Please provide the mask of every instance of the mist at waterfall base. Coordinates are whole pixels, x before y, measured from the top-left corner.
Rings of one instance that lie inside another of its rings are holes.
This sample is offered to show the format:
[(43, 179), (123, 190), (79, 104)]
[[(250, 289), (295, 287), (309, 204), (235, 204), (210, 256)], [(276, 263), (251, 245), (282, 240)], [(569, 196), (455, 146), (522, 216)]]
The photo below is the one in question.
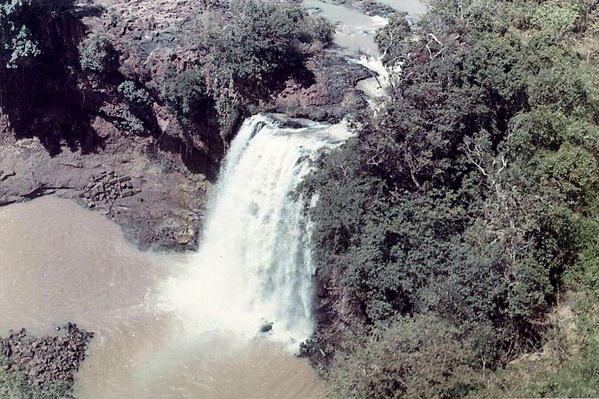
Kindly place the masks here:
[[(286, 121), (295, 125), (299, 122), (303, 127), (283, 128), (269, 116), (254, 116), (246, 121), (231, 146), (216, 188), (198, 252), (190, 255), (141, 252), (126, 241), (120, 228), (98, 213), (85, 210), (72, 201), (50, 197), (0, 208), (0, 334), (27, 326), (34, 335), (57, 334), (55, 326), (71, 321), (96, 334), (88, 349), (89, 353), (77, 375), (74, 396), (89, 399), (276, 398), (319, 398), (324, 397), (320, 381), (305, 359), (298, 359), (291, 355), (312, 332), (311, 287), (310, 226), (303, 214), (304, 205), (313, 199), (290, 195), (309, 170), (318, 150), (339, 145), (349, 136), (343, 124), (330, 126), (306, 121)], [(272, 323), (272, 331), (259, 332), (266, 322)]]
[(283, 344), (292, 352), (312, 334), (312, 281), (314, 270), (311, 258), (310, 237), (310, 225), (304, 214), (306, 200), (301, 194), (291, 195), (310, 169), (318, 150), (338, 145), (347, 139), (347, 129), (342, 125), (329, 126), (305, 121), (305, 127), (292, 129), (281, 127), (267, 116), (258, 115), (247, 120), (232, 143), (224, 164), (198, 253), (180, 275), (167, 279), (159, 288), (162, 308), (176, 313), (183, 322), (185, 333), (196, 338), (207, 337), (214, 333), (231, 335), (247, 340), (268, 329), (269, 339)]

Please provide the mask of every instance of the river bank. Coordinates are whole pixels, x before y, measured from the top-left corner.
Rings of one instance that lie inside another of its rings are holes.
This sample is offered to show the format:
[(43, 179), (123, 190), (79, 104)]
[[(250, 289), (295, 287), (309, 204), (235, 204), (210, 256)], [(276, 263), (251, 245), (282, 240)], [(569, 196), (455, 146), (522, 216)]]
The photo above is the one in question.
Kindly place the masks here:
[[(142, 118), (145, 111), (140, 114), (109, 86), (114, 84), (107, 80), (105, 89), (100, 91), (83, 86), (84, 104), (103, 103), (98, 112), (83, 107), (76, 116), (71, 105), (68, 110), (55, 106), (47, 114), (48, 123), (82, 117), (91, 117), (89, 128), (93, 130), (93, 135), (74, 146), (69, 137), (49, 139), (28, 130), (21, 132), (12, 117), (0, 108), (0, 206), (25, 201), (49, 194), (74, 200), (84, 207), (101, 213), (122, 227), (128, 239), (141, 249), (189, 251), (197, 249), (210, 191), (218, 176), (219, 163), (231, 139), (225, 131), (206, 134), (200, 130), (212, 129), (208, 125), (195, 127), (200, 133), (187, 137), (181, 124), (160, 101), (153, 104), (153, 129), (143, 134), (133, 134), (118, 127), (126, 120), (133, 120), (132, 112)], [(370, 89), (376, 82), (377, 71), (369, 70), (356, 54), (364, 50), (373, 57), (376, 53), (373, 38), (375, 29), (386, 21), (378, 15), (389, 15), (390, 4), (377, 6), (374, 2), (350, 2), (350, 8), (310, 1), (304, 5), (338, 26), (333, 47), (316, 51), (306, 62), (307, 73), (313, 74), (308, 83), (290, 80), (271, 101), (264, 104), (256, 110), (285, 113), (290, 116), (335, 123), (368, 107), (368, 94), (381, 95), (381, 87)], [(165, 39), (199, 5), (190, 1), (175, 14), (167, 2), (159, 6), (148, 0), (130, 7), (121, 1), (97, 3), (111, 11), (83, 18), (85, 28), (92, 32), (106, 31), (120, 54), (122, 66), (118, 71), (126, 77), (137, 81), (143, 76), (149, 89), (156, 86), (175, 44)], [(416, 2), (400, 2), (390, 5), (417, 12)], [(156, 14), (152, 23), (144, 18), (131, 22), (136, 16), (150, 11)], [(81, 33), (65, 32), (64, 40), (80, 40)], [(153, 38), (149, 51), (145, 43), (147, 37)], [(336, 14), (345, 12), (342, 24)], [(127, 180), (117, 184), (111, 183), (115, 178)], [(107, 18), (117, 18), (112, 26)], [(139, 43), (133, 46), (126, 46), (128, 42)], [(89, 148), (88, 141), (96, 144)]]
[(34, 337), (28, 334), (25, 328), (18, 332), (12, 332), (5, 338), (0, 338), (0, 396), (11, 398), (23, 394), (22, 385), (29, 386), (31, 398), (41, 395), (55, 395), (61, 397), (68, 397), (72, 391), (75, 381), (75, 376), (87, 354), (87, 346), (93, 337), (94, 333), (79, 329), (75, 324), (68, 323), (61, 327), (57, 327), (58, 334), (52, 336)]
[[(23, 325), (28, 327), (24, 340), (30, 343), (57, 340), (68, 331), (62, 328), (69, 320), (76, 321), (78, 328), (95, 333), (86, 350), (87, 356), (76, 375), (73, 395), (87, 399), (118, 398), (150, 399), (211, 397), (224, 399), (240, 397), (321, 398), (320, 381), (305, 359), (300, 361), (265, 336), (259, 336), (248, 342), (232, 335), (213, 333), (198, 334), (196, 323), (190, 323), (179, 316), (175, 307), (164, 309), (161, 288), (168, 281), (184, 281), (180, 276), (185, 270), (193, 268), (194, 254), (141, 252), (127, 241), (117, 225), (96, 212), (90, 212), (71, 201), (48, 195), (28, 202), (0, 208), (0, 276), (0, 307), (3, 311), (0, 320), (0, 336), (10, 337), (9, 328), (18, 332)], [(196, 289), (196, 295), (208, 296), (207, 282)], [(46, 354), (39, 345), (38, 350), (32, 351), (37, 358)], [(207, 303), (197, 300), (195, 309), (207, 307)], [(204, 325), (204, 317), (196, 322)], [(221, 298), (223, 305), (228, 298)]]
[[(4, 287), (5, 296), (0, 298), (8, 309), (3, 326), (16, 329), (26, 326), (41, 337), (34, 340), (24, 332), (7, 336), (7, 349), (20, 339), (28, 355), (30, 346), (56, 342), (67, 347), (67, 353), (53, 358), (72, 360), (68, 350), (73, 342), (76, 356), (82, 361), (90, 335), (73, 334), (73, 338), (52, 338), (47, 328), (70, 320), (97, 334), (89, 349), (91, 356), (86, 362), (76, 394), (89, 398), (125, 395), (129, 397), (169, 397), (174, 385), (183, 391), (176, 397), (191, 397), (198, 392), (197, 384), (189, 382), (196, 373), (218, 380), (235, 368), (244, 373), (258, 362), (262, 365), (251, 375), (265, 381), (258, 387), (252, 379), (225, 389), (208, 384), (199, 391), (219, 397), (308, 397), (317, 398), (323, 395), (318, 379), (306, 360), (296, 360), (278, 346), (259, 340), (242, 350), (238, 348), (226, 354), (208, 351), (214, 341), (203, 336), (201, 341), (172, 337), (181, 332), (181, 320), (157, 310), (147, 311), (150, 298), (155, 298), (156, 281), (172, 274), (180, 259), (168, 258), (168, 267), (102, 235), (100, 215), (120, 226), (126, 240), (140, 249), (158, 252), (192, 252), (198, 249), (218, 175), (219, 165), (234, 135), (223, 131), (211, 136), (185, 141), (185, 130), (163, 103), (152, 104), (153, 131), (138, 135), (118, 127), (121, 122), (129, 119), (136, 108), (108, 90), (100, 113), (91, 119), (96, 146), (73, 145), (67, 137), (49, 145), (44, 135), (17, 134), (6, 115), (1, 115), (0, 148), (0, 206), (23, 203), (46, 195), (44, 211), (34, 216), (20, 215), (34, 224), (47, 223), (50, 229), (28, 243), (33, 252), (44, 253), (43, 241), (62, 242), (63, 256), (47, 247), (52, 257), (31, 259), (22, 269), (17, 258), (4, 265), (3, 277), (20, 286), (42, 287), (36, 294)], [(343, 51), (344, 42), (336, 42), (333, 47), (314, 51), (305, 64), (312, 78), (308, 84), (289, 81), (272, 100), (253, 110), (284, 113), (288, 116), (335, 123), (367, 108), (370, 100), (360, 84), (377, 74), (357, 61), (358, 47)], [(157, 24), (129, 23), (118, 35), (120, 45), (131, 39), (137, 40), (169, 29), (171, 14)], [(135, 58), (139, 53), (127, 48), (128, 55), (119, 72), (136, 81), (149, 70)], [(19, 368), (30, 385), (42, 385), (49, 379), (37, 363), (24, 362)], [(385, 21), (379, 17), (368, 16), (367, 23), (376, 23), (347, 36), (348, 43), (362, 34), (370, 47), (375, 29)], [(164, 62), (170, 56), (159, 40), (149, 59), (156, 63)], [(81, 212), (52, 203), (50, 196), (73, 200), (83, 208)], [(128, 18), (152, 4), (147, 1), (121, 11)], [(182, 344), (194, 346), (194, 360), (182, 355)], [(4, 251), (24, 254), (16, 241)], [(83, 220), (83, 209), (96, 212), (95, 219)], [(69, 242), (87, 252), (83, 255), (72, 254)], [(86, 20), (90, 28), (102, 24), (98, 19)], [(170, 367), (156, 378), (166, 358)], [(72, 375), (80, 366), (76, 363), (63, 376)], [(234, 340), (225, 340), (224, 347), (239, 346)], [(18, 296), (26, 307), (12, 306)], [(297, 382), (288, 379), (292, 373), (302, 376)], [(86, 101), (98, 101), (90, 91)], [(53, 221), (43, 216), (56, 211)], [(151, 78), (144, 83), (150, 89), (154, 83)], [(11, 230), (9, 218), (3, 233)], [(15, 364), (28, 357), (18, 355)], [(83, 231), (79, 227), (88, 224), (89, 228)], [(328, 18), (327, 11), (317, 10)]]

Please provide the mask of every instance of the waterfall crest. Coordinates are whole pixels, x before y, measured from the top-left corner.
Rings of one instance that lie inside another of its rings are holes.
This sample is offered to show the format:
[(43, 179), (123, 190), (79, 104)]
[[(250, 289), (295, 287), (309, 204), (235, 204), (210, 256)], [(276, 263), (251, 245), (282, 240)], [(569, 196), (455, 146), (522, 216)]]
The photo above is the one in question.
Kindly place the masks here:
[(350, 136), (345, 124), (329, 125), (306, 121), (301, 128), (285, 128), (269, 116), (257, 115), (246, 120), (232, 143), (221, 172), (212, 205), (204, 230), (200, 249), (180, 276), (168, 280), (162, 290), (164, 302), (172, 310), (179, 313), (186, 330), (196, 334), (205, 334), (213, 331), (228, 332), (247, 338), (254, 337), (265, 323), (272, 323), (271, 338), (295, 347), (310, 336), (313, 330), (312, 309), (312, 280), (314, 269), (311, 257), (310, 226), (303, 214), (305, 198), (290, 195), (311, 169), (311, 161), (320, 149), (337, 147)]

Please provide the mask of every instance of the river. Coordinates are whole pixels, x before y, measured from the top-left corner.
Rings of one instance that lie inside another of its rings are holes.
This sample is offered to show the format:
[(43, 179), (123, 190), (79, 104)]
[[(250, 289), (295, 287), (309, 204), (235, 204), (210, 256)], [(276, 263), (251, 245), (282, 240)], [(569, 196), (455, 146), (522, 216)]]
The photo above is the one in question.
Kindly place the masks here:
[[(363, 14), (356, 9), (346, 7), (342, 5), (320, 0), (304, 0), (302, 5), (323, 17), (335, 25), (336, 29), (333, 39), (334, 43), (337, 47), (335, 51), (340, 54), (369, 69), (375, 73), (375, 77), (358, 82), (357, 88), (364, 92), (373, 110), (377, 111), (381, 102), (387, 95), (386, 91), (389, 84), (389, 74), (382, 62), (382, 58), (374, 39), (377, 30), (388, 24), (388, 19), (378, 16), (370, 16)], [(426, 6), (419, 0), (380, 0), (379, 2), (387, 5), (397, 10), (407, 12), (409, 19), (415, 22), (426, 10)]]
[[(306, 121), (303, 128), (281, 128), (270, 117), (256, 116), (248, 119), (233, 142), (225, 163), (204, 234), (204, 240), (197, 254), (171, 255), (141, 252), (126, 242), (120, 228), (99, 214), (88, 211), (69, 201), (47, 196), (29, 203), (0, 208), (0, 333), (26, 326), (35, 334), (54, 334), (56, 326), (71, 321), (97, 334), (89, 347), (90, 355), (79, 371), (75, 395), (85, 399), (119, 398), (323, 398), (321, 383), (307, 362), (291, 355), (312, 332), (311, 281), (313, 271), (310, 259), (309, 223), (305, 223), (303, 213), (305, 201), (290, 194), (310, 169), (311, 161), (319, 149), (340, 144), (349, 136), (345, 125), (326, 125)], [(259, 331), (268, 321), (273, 329), (265, 333)]]
[(320, 385), (314, 372), (305, 361), (294, 358), (279, 345), (264, 339), (256, 339), (244, 344), (233, 337), (218, 336), (191, 346), (182, 333), (181, 321), (171, 312), (151, 310), (146, 300), (155, 290), (156, 283), (167, 276), (173, 269), (185, 267), (193, 259), (178, 255), (159, 255), (141, 252), (126, 242), (120, 229), (101, 215), (87, 211), (71, 201), (46, 196), (29, 203), (0, 208), (0, 325), (0, 334), (26, 325), (34, 334), (54, 334), (56, 325), (75, 320), (78, 325), (97, 333), (90, 347), (90, 354), (78, 376), (76, 395), (81, 398), (264, 398), (318, 398), (322, 396)]
[[(348, 137), (344, 124), (329, 126), (306, 122), (304, 128), (284, 129), (259, 116), (247, 121), (230, 148), (199, 253), (188, 255), (160, 254), (139, 251), (125, 240), (120, 228), (99, 214), (83, 209), (71, 201), (50, 197), (0, 208), (0, 335), (25, 326), (34, 334), (54, 334), (56, 326), (69, 321), (96, 333), (77, 379), (75, 396), (83, 399), (126, 398), (324, 398), (322, 383), (306, 360), (296, 358), (291, 354), (312, 332), (311, 296), (310, 225), (303, 219), (302, 210), (307, 200), (289, 196), (310, 168), (309, 160), (322, 148), (336, 146)], [(387, 23), (383, 18), (365, 16), (341, 7), (310, 0), (307, 5), (317, 7), (334, 22), (342, 22), (335, 41), (355, 56), (360, 51), (375, 56), (371, 32)], [(385, 1), (416, 16), (424, 10), (420, 2)], [(271, 322), (273, 330), (261, 335), (260, 328)]]

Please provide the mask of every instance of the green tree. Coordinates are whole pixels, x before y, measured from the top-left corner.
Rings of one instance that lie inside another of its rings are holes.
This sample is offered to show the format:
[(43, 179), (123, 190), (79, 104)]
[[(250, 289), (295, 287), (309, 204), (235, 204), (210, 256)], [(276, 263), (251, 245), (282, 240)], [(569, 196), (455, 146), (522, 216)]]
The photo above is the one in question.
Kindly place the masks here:
[(42, 50), (39, 43), (39, 40), (34, 33), (42, 19), (49, 17), (51, 13), (55, 13), (69, 8), (72, 3), (72, 0), (5, 0), (0, 3), (0, 56), (7, 68), (15, 68), (29, 59), (40, 55)]
[[(590, 16), (595, 6), (587, 2), (538, 2), (431, 1), (431, 8), (415, 31), (398, 16), (376, 36), (393, 81), (388, 100), (376, 117), (364, 116), (359, 122), (358, 136), (321, 160), (316, 171), (305, 181), (306, 189), (318, 194), (318, 203), (308, 211), (315, 224), (313, 235), (319, 276), (333, 292), (333, 301), (324, 302), (335, 320), (322, 322), (318, 345), (328, 350), (326, 335), (341, 343), (402, 315), (434, 317), (460, 331), (460, 338), (475, 345), (469, 377), (476, 386), (476, 375), (503, 365), (524, 352), (540, 348), (546, 338), (547, 316), (564, 286), (597, 287), (599, 248), (597, 243), (599, 134), (597, 85), (598, 67), (589, 56), (583, 60), (573, 48), (581, 35), (589, 34), (579, 21)], [(345, 367), (337, 362), (329, 369), (335, 383), (344, 386), (346, 396), (409, 397), (406, 383), (380, 381), (382, 391), (376, 391), (378, 383), (352, 380), (349, 389), (335, 369)], [(341, 362), (362, 364), (362, 373), (369, 375), (363, 358), (373, 345), (368, 340), (344, 349)], [(409, 359), (385, 359), (385, 367), (401, 375)], [(429, 397), (449, 395), (438, 391)]]
[(334, 383), (333, 396), (347, 398), (456, 398), (465, 396), (477, 387), (472, 381), (474, 374), (472, 358), (473, 351), (467, 342), (462, 341), (458, 330), (438, 318), (427, 316), (418, 316), (412, 319), (401, 318), (393, 322), (388, 326), (377, 326), (369, 337), (352, 337), (350, 346), (356, 345), (349, 354), (343, 351), (339, 352), (335, 358), (333, 371), (328, 378)]
[(197, 22), (196, 35), (190, 38), (193, 47), (199, 50), (199, 63), (205, 78), (206, 88), (215, 101), (216, 108), (223, 121), (227, 121), (235, 113), (237, 108), (269, 98), (270, 94), (282, 85), (291, 74), (305, 69), (304, 63), (309, 45), (320, 40), (330, 40), (332, 29), (327, 23), (320, 19), (309, 15), (296, 3), (282, 1), (232, 0), (225, 12), (218, 10), (205, 12)]
[(0, 53), (7, 68), (16, 68), (22, 60), (30, 57), (34, 57), (40, 54), (40, 50), (27, 25), (28, 19), (31, 13), (32, 4), (31, 0), (15, 0), (11, 1), (5, 1), (0, 4)]

